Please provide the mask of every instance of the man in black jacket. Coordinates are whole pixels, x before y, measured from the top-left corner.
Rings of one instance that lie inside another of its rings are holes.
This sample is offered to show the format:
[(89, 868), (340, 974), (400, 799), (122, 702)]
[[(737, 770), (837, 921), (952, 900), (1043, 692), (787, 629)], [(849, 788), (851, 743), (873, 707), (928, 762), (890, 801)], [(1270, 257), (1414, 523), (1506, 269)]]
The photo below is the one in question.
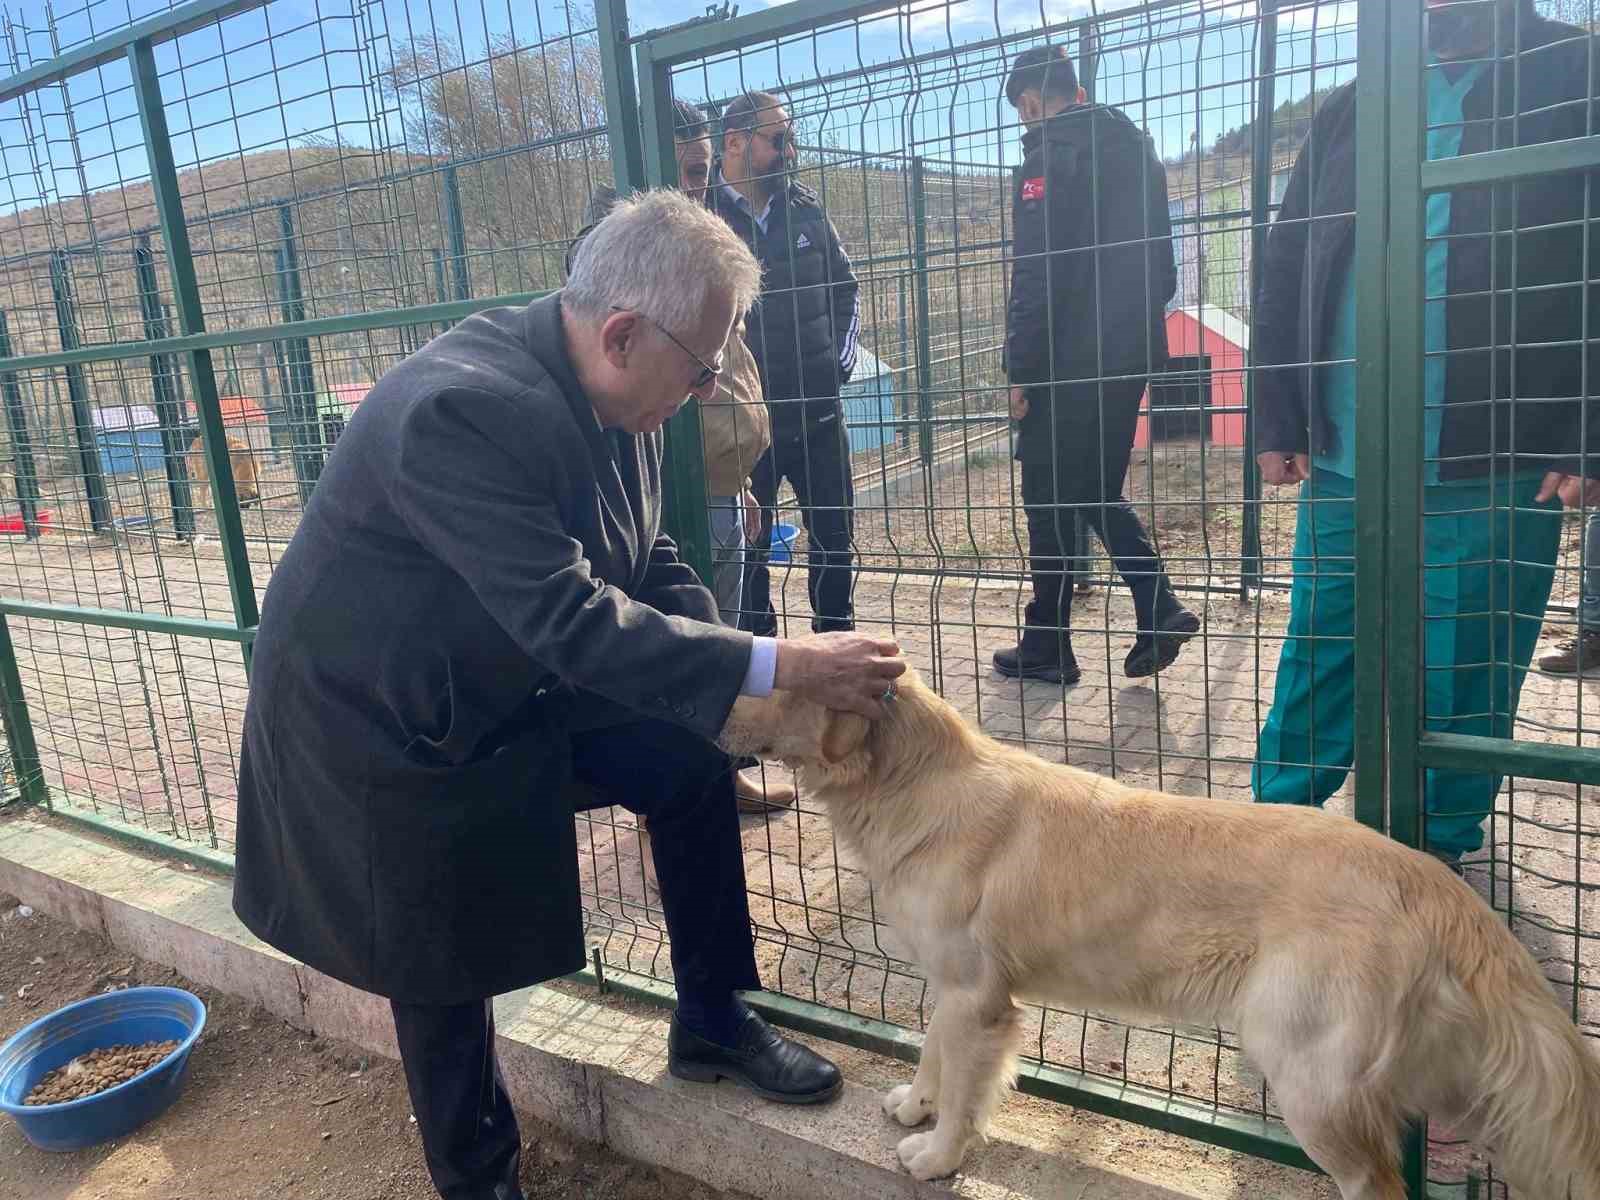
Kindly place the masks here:
[(1014, 252), (1005, 352), (1028, 532), (1034, 596), (1026, 611), (1020, 646), (996, 652), (993, 664), (1002, 675), (1073, 684), (1081, 677), (1070, 641), (1071, 588), (1065, 557), (1073, 553), (1075, 513), (1095, 529), (1133, 595), (1137, 630), (1124, 667), (1129, 678), (1152, 676), (1170, 664), (1201, 624), (1178, 602), (1139, 518), (1122, 494), (1147, 378), (1167, 363), (1164, 306), (1177, 289), (1164, 170), (1147, 135), (1117, 109), (1088, 103), (1062, 46), (1046, 45), (1018, 54), (1005, 93), (1025, 124), (1024, 159), (1014, 183)]
[(711, 395), (731, 328), (759, 290), (759, 267), (721, 221), (684, 195), (659, 190), (621, 203), (590, 235), (566, 288), (523, 309), (493, 309), (464, 320), (387, 373), (358, 408), (335, 449), (266, 593), (253, 661), (239, 769), (235, 910), (248, 929), (289, 955), (345, 983), (387, 997), (430, 1172), (444, 1200), (519, 1200), (517, 1125), (495, 1064), (491, 997), (579, 969), (585, 960), (570, 780), (647, 817), (679, 1004), (669, 1038), (668, 1069), (689, 1080), (738, 1079), (771, 1099), (808, 1104), (836, 1095), (841, 1080), (834, 1066), (772, 1031), (735, 993), (758, 986), (730, 764), (713, 742), (738, 694), (793, 687), (831, 706), (876, 713), (900, 665), (890, 644), (839, 632), (778, 643), (721, 625), (715, 600), (661, 533), (661, 425), (692, 395)]
[[(1423, 508), (1426, 722), (1430, 731), (1508, 737), (1551, 587), (1560, 534), (1559, 503), (1596, 502), (1594, 455), (1600, 448), (1600, 415), (1588, 405), (1600, 359), (1582, 340), (1600, 335), (1600, 297), (1585, 298), (1600, 242), (1584, 225), (1600, 195), (1600, 179), (1574, 171), (1519, 183), (1432, 193), (1426, 206)], [(1289, 624), (1252, 779), (1258, 801), (1320, 805), (1341, 787), (1353, 760), (1356, 422), (1355, 328), (1356, 83), (1331, 93), (1318, 110), (1291, 177), (1258, 274), (1254, 415), (1259, 468), (1269, 485), (1301, 484)], [(1538, 18), (1531, 0), (1452, 6), (1430, 0), (1425, 95), (1430, 159), (1579, 137), (1593, 131), (1591, 38), (1581, 30)], [(1479, 848), (1500, 779), (1489, 775), (1429, 770), (1425, 784), (1427, 845), (1449, 865)]]
[(717, 210), (753, 251), (765, 270), (761, 301), (746, 320), (746, 341), (756, 360), (771, 418), (772, 446), (752, 471), (752, 490), (762, 509), (762, 524), (753, 548), (746, 600), (754, 632), (772, 635), (777, 629), (767, 566), (778, 488), (786, 478), (794, 489), (808, 534), (810, 563), (808, 583), (814, 630), (853, 630), (853, 493), (848, 436), (839, 392), (855, 367), (859, 326), (858, 288), (849, 260), (815, 193), (792, 179), (797, 150), (794, 128), (779, 98), (755, 91), (733, 99), (723, 112), (723, 154), (713, 197)]

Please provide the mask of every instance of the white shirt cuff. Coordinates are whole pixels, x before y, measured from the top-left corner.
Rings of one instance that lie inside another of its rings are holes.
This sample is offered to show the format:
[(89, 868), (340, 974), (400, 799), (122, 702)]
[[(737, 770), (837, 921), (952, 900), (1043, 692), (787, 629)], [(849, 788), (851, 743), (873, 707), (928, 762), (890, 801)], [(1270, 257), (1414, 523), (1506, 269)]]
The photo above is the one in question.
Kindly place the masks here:
[(765, 697), (772, 693), (775, 677), (777, 653), (777, 639), (770, 637), (757, 636), (752, 639), (752, 646), (749, 665), (741, 691), (742, 696)]

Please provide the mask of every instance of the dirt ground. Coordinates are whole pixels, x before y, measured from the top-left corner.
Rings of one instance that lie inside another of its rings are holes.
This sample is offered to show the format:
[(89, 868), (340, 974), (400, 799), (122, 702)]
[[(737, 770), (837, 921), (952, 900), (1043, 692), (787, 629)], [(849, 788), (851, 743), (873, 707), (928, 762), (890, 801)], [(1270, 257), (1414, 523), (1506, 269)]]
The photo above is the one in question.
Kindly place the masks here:
[[(198, 994), (208, 1008), (208, 1026), (193, 1054), (185, 1093), (165, 1115), (119, 1142), (69, 1154), (50, 1154), (29, 1146), (14, 1123), (0, 1117), (0, 1200), (434, 1200), (399, 1064), (346, 1044), (315, 1037), (235, 998), (192, 984), (170, 969), (133, 958), (101, 939), (39, 914), (21, 917), (10, 897), (0, 898), (0, 1040), (65, 1003), (126, 984), (180, 985)], [(524, 1119), (523, 1188), (531, 1200), (719, 1200), (723, 1192), (573, 1141), (553, 1129)]]

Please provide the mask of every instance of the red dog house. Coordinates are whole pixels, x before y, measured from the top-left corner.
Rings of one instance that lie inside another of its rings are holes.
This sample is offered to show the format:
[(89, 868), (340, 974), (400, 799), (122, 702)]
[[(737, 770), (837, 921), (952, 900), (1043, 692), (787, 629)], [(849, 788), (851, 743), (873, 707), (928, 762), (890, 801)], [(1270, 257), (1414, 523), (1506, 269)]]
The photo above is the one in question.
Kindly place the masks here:
[(1143, 405), (1145, 412), (1138, 424), (1135, 446), (1143, 449), (1150, 443), (1152, 414), (1155, 441), (1203, 436), (1215, 446), (1242, 446), (1245, 440), (1245, 371), (1250, 327), (1221, 307), (1180, 307), (1168, 313), (1166, 322), (1170, 357), (1168, 372), (1153, 379)]

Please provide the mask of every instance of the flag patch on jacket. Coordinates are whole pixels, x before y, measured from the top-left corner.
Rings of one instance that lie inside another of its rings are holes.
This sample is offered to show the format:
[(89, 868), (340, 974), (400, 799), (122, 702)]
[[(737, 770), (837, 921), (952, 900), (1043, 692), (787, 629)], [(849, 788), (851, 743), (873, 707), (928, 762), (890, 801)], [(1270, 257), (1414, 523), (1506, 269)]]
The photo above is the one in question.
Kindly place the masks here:
[(1041, 176), (1029, 179), (1023, 180), (1021, 199), (1025, 202), (1042, 200), (1045, 195), (1045, 178)]

